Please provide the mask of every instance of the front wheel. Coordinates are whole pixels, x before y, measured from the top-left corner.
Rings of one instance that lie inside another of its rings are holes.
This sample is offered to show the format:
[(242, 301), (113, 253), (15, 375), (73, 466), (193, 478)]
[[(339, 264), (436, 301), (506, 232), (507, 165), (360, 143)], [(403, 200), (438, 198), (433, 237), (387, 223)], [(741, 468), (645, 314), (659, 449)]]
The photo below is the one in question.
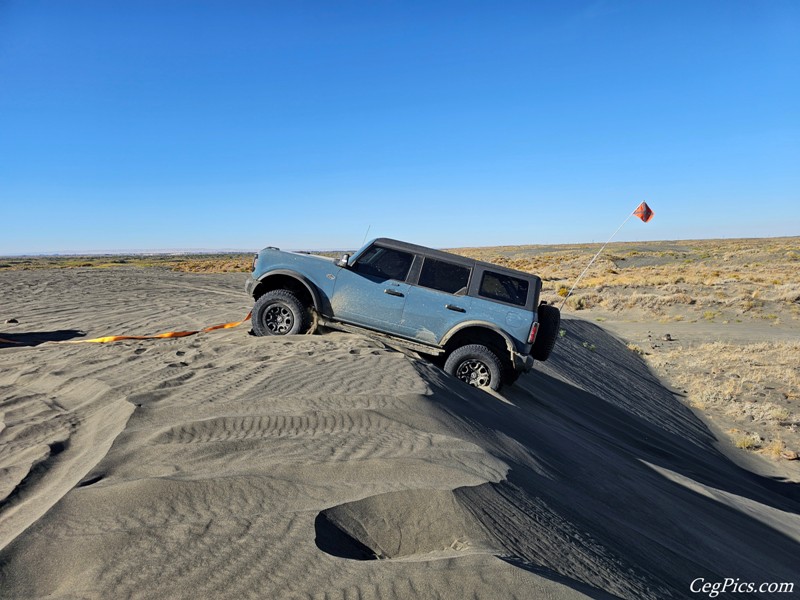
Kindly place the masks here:
[(308, 312), (299, 299), (291, 291), (281, 289), (267, 292), (256, 301), (252, 313), (252, 327), (255, 335), (260, 336), (292, 335), (303, 332), (308, 326)]
[(500, 360), (492, 350), (485, 346), (476, 344), (459, 347), (448, 356), (444, 366), (444, 371), (475, 387), (482, 388), (487, 388), (498, 391), (502, 384), (502, 369)]

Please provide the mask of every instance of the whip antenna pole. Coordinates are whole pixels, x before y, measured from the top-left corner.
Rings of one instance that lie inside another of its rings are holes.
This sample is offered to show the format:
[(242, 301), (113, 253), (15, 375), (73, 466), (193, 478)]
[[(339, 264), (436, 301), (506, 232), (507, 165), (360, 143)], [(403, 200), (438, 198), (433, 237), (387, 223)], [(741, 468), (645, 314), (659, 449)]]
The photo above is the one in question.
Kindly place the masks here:
[(628, 221), (634, 215), (638, 216), (645, 222), (649, 221), (652, 217), (653, 212), (645, 203), (641, 203), (623, 222), (604, 244), (581, 273), (564, 299), (559, 310), (563, 310), (567, 300), (573, 292), (579, 282), (604, 249)]
[(367, 229), (363, 238), (361, 246), (363, 247), (363, 246), (367, 239), (371, 226), (371, 224), (369, 224)]

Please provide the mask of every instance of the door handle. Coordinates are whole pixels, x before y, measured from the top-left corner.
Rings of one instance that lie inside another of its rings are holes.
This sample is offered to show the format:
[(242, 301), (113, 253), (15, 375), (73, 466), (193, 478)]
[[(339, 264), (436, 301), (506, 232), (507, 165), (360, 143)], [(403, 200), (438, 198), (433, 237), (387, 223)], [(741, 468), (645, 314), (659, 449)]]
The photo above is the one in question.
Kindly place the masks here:
[(384, 293), (394, 296), (400, 297), (404, 297), (404, 294), (398, 291), (390, 289), (384, 289)]
[(453, 311), (463, 313), (467, 312), (464, 308), (454, 305), (450, 304), (446, 304), (445, 307), (446, 308)]

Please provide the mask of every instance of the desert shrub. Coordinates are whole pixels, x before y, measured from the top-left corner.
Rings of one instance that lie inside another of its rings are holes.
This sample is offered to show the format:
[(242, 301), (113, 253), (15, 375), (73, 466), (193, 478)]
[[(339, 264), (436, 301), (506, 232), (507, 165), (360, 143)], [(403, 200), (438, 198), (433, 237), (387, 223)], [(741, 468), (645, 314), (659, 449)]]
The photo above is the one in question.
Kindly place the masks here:
[(633, 352), (642, 356), (646, 354), (646, 353), (642, 348), (637, 345), (632, 343), (628, 343), (627, 348)]
[(762, 439), (757, 434), (735, 433), (732, 439), (735, 446), (740, 449), (751, 450), (758, 448)]
[(630, 295), (627, 301), (627, 306), (631, 308), (635, 307), (652, 309), (679, 304), (693, 305), (697, 301), (686, 293), (677, 293), (665, 295), (642, 293), (637, 292)]
[(593, 308), (601, 305), (605, 299), (602, 295), (594, 293), (589, 294), (585, 294), (581, 296), (572, 296), (568, 301), (568, 305), (575, 310), (581, 310)]
[(769, 457), (776, 460), (781, 458), (782, 453), (786, 450), (786, 446), (784, 442), (779, 439), (775, 439), (763, 447), (759, 452)]

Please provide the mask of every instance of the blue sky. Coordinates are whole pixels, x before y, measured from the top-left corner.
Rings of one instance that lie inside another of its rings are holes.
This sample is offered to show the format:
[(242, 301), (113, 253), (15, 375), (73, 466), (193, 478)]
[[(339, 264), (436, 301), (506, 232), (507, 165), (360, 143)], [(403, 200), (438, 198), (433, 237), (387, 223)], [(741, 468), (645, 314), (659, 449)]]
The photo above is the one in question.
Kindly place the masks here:
[(629, 221), (617, 239), (631, 240), (800, 235), (800, 3), (792, 1), (501, 1), (175, 1), (0, 0), (0, 254), (161, 249), (351, 248), (360, 245), (366, 231), (437, 247), (604, 241), (642, 199), (657, 212), (652, 222)]

